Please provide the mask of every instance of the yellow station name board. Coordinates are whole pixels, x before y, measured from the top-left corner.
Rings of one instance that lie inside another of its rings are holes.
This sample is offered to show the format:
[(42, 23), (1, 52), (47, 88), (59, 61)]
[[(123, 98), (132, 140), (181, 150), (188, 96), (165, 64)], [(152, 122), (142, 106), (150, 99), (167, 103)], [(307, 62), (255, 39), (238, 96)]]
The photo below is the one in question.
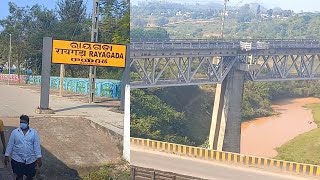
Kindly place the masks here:
[(122, 67), (125, 67), (126, 51), (126, 45), (102, 44), (98, 43), (80, 42), (71, 41), (57, 40), (53, 40), (52, 57), (52, 63), (63, 64), (87, 65), (98, 66)]

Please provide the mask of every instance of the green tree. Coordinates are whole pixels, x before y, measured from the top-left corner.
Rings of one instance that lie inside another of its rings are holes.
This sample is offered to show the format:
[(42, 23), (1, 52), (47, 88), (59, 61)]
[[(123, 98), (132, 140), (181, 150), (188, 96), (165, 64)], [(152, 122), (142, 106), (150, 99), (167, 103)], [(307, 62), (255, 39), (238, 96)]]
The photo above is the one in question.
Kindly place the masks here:
[(167, 31), (165, 29), (161, 28), (144, 29), (138, 28), (134, 28), (136, 29), (132, 29), (130, 33), (130, 37), (132, 42), (137, 41), (164, 41), (169, 40), (169, 35)]
[(43, 37), (52, 37), (54, 34), (54, 29), (55, 31), (57, 24), (58, 26), (58, 20), (56, 16), (54, 11), (46, 9), (38, 5), (34, 5), (30, 10), (31, 10), (30, 14), (33, 19), (34, 20), (30, 23), (32, 24), (29, 32), (28, 41), (27, 39), (29, 49), (28, 50), (30, 54), (29, 55), (28, 54), (26, 67), (32, 69), (35, 74), (40, 74), (41, 70), (41, 59), (42, 53), (41, 51), (42, 47)]
[[(59, 22), (56, 29), (55, 28), (54, 38), (59, 39), (79, 41), (90, 41), (91, 23), (90, 19), (86, 16), (86, 8), (83, 0), (60, 0), (56, 3), (58, 8), (57, 11)], [(87, 66), (71, 65), (65, 65), (66, 76), (77, 77), (87, 77), (89, 73), (89, 69)], [(57, 75), (60, 70), (58, 65), (54, 65), (52, 69), (53, 73)]]
[[(102, 17), (100, 25), (99, 38), (99, 42), (107, 43), (124, 44), (128, 44), (130, 39), (130, 15), (129, 2), (126, 0), (101, 0), (101, 11)], [(109, 67), (97, 67), (97, 75), (102, 78), (117, 79), (121, 79), (122, 73), (122, 69)]]
[(140, 90), (133, 90), (132, 93), (132, 97), (131, 101), (132, 105), (131, 128), (131, 135), (134, 137), (148, 138), (158, 140), (162, 140), (170, 142), (186, 144), (194, 144), (187, 138), (186, 133), (188, 132), (186, 124), (184, 120), (185, 118), (183, 113), (177, 111), (172, 107), (166, 104), (151, 92)]
[(132, 23), (131, 26), (141, 28), (143, 28), (147, 26), (148, 22), (142, 18), (138, 18), (134, 19), (130, 22)]
[(33, 63), (29, 61), (30, 58), (39, 54), (41, 48), (39, 47), (42, 43), (38, 43), (35, 37), (42, 33), (43, 33), (44, 29), (52, 28), (52, 24), (56, 21), (54, 14), (50, 10), (40, 8), (37, 4), (31, 7), (19, 7), (13, 3), (9, 3), (9, 14), (4, 20), (0, 20), (0, 24), (3, 28), (2, 32), (1, 30), (2, 39), (6, 39), (8, 43), (8, 34), (12, 34), (12, 64), (17, 67), (17, 73), (20, 74), (20, 68), (28, 66), (30, 64), (35, 65), (36, 70), (41, 65), (38, 63)]
[(163, 17), (162, 17), (158, 19), (157, 18), (156, 24), (161, 27), (162, 27), (168, 23), (169, 23), (169, 20), (167, 18)]

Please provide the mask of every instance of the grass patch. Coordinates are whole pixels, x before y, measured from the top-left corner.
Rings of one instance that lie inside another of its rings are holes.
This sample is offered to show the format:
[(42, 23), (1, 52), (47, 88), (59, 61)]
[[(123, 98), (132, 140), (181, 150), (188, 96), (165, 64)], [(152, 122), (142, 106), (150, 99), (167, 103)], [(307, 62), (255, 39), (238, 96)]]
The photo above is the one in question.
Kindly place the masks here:
[(82, 180), (128, 180), (130, 177), (130, 166), (125, 160), (122, 161), (118, 163), (114, 163), (103, 166), (98, 170), (87, 175), (82, 177)]
[(319, 127), (313, 130), (302, 134), (293, 139), (279, 148), (277, 148), (278, 154), (279, 155), (275, 158), (278, 159), (297, 162), (304, 163), (312, 164), (316, 165), (320, 165), (320, 111), (320, 104), (310, 104), (304, 107), (311, 109), (314, 119), (314, 121), (317, 125)]

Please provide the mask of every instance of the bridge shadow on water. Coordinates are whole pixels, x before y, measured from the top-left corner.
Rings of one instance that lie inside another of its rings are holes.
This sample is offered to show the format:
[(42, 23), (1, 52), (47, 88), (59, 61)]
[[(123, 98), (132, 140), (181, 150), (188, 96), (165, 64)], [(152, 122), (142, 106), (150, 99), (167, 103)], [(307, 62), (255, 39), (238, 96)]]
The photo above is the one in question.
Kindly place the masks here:
[[(36, 180), (79, 180), (81, 179), (79, 173), (74, 169), (68, 166), (54, 155), (48, 150), (42, 146), (41, 145), (42, 155), (42, 160), (43, 164), (41, 168), (37, 171)], [(5, 126), (5, 132), (6, 142), (8, 142), (11, 133), (16, 127), (9, 126)], [(40, 140), (41, 142), (41, 138), (40, 136)]]

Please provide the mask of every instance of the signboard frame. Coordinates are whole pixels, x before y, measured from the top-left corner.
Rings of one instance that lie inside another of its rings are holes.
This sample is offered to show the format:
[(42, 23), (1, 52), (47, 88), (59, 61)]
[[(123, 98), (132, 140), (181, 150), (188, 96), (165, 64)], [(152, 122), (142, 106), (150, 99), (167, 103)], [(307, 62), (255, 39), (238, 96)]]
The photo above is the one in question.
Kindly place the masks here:
[(52, 55), (51, 53), (52, 58), (51, 62), (54, 64), (61, 64), (82, 65), (91, 66), (112, 67), (125, 68), (126, 64), (127, 50), (128, 46), (120, 44), (107, 44), (90, 42), (74, 41), (54, 39), (52, 41)]

